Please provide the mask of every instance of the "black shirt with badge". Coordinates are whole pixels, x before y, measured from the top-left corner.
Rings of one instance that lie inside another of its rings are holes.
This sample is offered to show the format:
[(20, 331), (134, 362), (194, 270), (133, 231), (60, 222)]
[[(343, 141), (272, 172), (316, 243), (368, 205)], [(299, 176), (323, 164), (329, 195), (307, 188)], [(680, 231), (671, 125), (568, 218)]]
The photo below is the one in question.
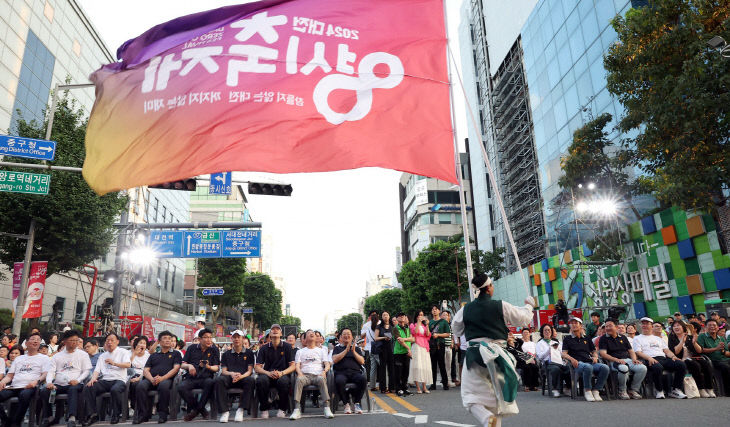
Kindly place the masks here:
[(243, 374), (247, 372), (249, 367), (254, 365), (254, 353), (249, 349), (243, 348), (241, 352), (237, 353), (232, 349), (223, 354), (221, 360), (221, 366), (225, 367), (230, 372), (235, 372)]
[[(335, 373), (342, 373), (346, 374), (353, 373), (362, 373), (362, 365), (357, 362), (353, 353), (348, 351), (340, 361), (334, 364), (334, 369)], [(338, 354), (347, 351), (348, 347), (343, 345), (334, 347), (332, 357)], [(364, 357), (361, 347), (355, 346), (355, 350), (359, 355)]]
[(282, 371), (287, 369), (293, 361), (291, 346), (284, 341), (281, 341), (279, 345), (275, 347), (271, 341), (260, 348), (257, 356), (256, 363), (263, 365), (263, 369), (267, 371)]
[(146, 363), (144, 368), (150, 368), (150, 373), (152, 377), (159, 376), (163, 376), (170, 372), (174, 367), (174, 365), (181, 365), (182, 361), (182, 357), (179, 352), (172, 349), (163, 353), (162, 352), (151, 354)]
[(585, 336), (579, 338), (572, 335), (564, 336), (562, 350), (567, 352), (569, 356), (580, 362), (593, 363), (592, 354), (595, 351), (595, 347), (591, 339)]
[(622, 359), (629, 359), (630, 357), (629, 350), (633, 349), (627, 337), (619, 334), (614, 338), (607, 334), (604, 335), (599, 338), (599, 350), (606, 350), (609, 355), (615, 358)]
[(207, 369), (203, 369), (200, 365), (200, 361), (207, 361), (209, 366), (216, 366), (220, 364), (220, 357), (218, 348), (214, 345), (210, 346), (204, 352), (199, 344), (191, 344), (186, 352), (183, 362), (193, 365), (196, 369), (197, 373), (195, 377), (198, 378), (212, 378), (215, 373)]

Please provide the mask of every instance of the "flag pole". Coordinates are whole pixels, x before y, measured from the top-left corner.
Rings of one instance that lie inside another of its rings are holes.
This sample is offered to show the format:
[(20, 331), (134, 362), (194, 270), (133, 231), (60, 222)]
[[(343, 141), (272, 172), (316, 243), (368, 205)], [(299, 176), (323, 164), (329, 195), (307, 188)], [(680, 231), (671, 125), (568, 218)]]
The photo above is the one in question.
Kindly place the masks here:
[[(449, 84), (449, 89), (451, 116), (452, 131), (456, 172), (459, 190), (460, 211), (461, 217), (465, 251), (468, 286), (470, 286), (473, 278), (473, 268), (471, 254), (471, 246), (468, 220), (465, 202), (462, 168), (456, 131), (456, 124), (451, 67), (451, 63), (448, 59), (450, 50), (448, 45), (449, 41), (448, 32), (448, 16), (446, 4), (446, 0), (443, 0), (443, 5), (445, 26), (447, 44), (447, 60)], [(474, 293), (470, 290), (469, 294), (472, 301), (475, 297)]]
[[(484, 162), (487, 169), (497, 203), (505, 226), (505, 230), (520, 273), (527, 296), (532, 296), (528, 280), (522, 267), (509, 223), (503, 203), (501, 193), (499, 190), (494, 172), (487, 153), (485, 147), (481, 133), (476, 123), (475, 117), (470, 104), (466, 102), (467, 109), (469, 113), (470, 121), (473, 128), (479, 139), (479, 144)], [(460, 73), (457, 68), (456, 75), (465, 98), (466, 100), (467, 96)], [(456, 68), (455, 60), (451, 49), (447, 50), (452, 62)]]

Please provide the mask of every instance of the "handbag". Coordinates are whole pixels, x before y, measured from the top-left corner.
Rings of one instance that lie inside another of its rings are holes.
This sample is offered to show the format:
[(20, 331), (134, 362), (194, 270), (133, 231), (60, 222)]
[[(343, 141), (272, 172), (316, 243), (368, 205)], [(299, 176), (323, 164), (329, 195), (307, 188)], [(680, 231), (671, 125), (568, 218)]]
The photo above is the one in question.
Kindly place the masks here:
[(688, 399), (699, 398), (700, 396), (699, 390), (694, 379), (691, 375), (684, 376), (684, 391)]

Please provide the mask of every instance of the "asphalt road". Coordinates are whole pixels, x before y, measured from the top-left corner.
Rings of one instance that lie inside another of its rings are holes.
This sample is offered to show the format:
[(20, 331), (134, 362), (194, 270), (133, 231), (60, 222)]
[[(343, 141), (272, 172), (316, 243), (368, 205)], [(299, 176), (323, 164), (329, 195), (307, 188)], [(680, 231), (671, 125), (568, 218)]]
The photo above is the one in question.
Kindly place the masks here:
[[(572, 401), (569, 397), (553, 398), (542, 396), (539, 391), (518, 394), (520, 414), (503, 420), (503, 426), (527, 426), (531, 425), (543, 427), (574, 425), (609, 426), (633, 426), (650, 427), (697, 426), (710, 427), (727, 425), (730, 418), (730, 398), (678, 400), (672, 399), (661, 400), (649, 399), (637, 401), (609, 401), (590, 403), (580, 399)], [(375, 403), (373, 412), (360, 415), (343, 415), (340, 409), (333, 420), (323, 419), (321, 409), (307, 407), (304, 417), (296, 422), (285, 419), (271, 418), (267, 420), (245, 418), (246, 425), (287, 426), (297, 425), (304, 426), (322, 425), (351, 427), (382, 426), (408, 426), (419, 424), (430, 426), (476, 426), (475, 419), (462, 407), (458, 387), (445, 392), (440, 388), (429, 395), (415, 395), (402, 399), (392, 395), (373, 394)], [(195, 426), (208, 427), (220, 424), (216, 421), (199, 421), (187, 423), (191, 427)], [(168, 421), (170, 425), (180, 425), (183, 421)], [(141, 426), (158, 425), (154, 421)], [(228, 425), (237, 425), (232, 420)]]

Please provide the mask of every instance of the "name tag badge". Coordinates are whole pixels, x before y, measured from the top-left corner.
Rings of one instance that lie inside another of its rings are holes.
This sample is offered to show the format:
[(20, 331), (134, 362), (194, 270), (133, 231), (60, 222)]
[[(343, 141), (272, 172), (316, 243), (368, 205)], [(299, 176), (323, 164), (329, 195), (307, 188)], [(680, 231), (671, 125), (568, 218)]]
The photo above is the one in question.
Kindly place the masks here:
[(171, 353), (169, 356), (168, 354), (168, 358), (172, 358), (172, 357)]
[(247, 356), (244, 356), (243, 359), (246, 360), (247, 360)]
[(280, 354), (283, 356), (284, 354), (283, 350)]

